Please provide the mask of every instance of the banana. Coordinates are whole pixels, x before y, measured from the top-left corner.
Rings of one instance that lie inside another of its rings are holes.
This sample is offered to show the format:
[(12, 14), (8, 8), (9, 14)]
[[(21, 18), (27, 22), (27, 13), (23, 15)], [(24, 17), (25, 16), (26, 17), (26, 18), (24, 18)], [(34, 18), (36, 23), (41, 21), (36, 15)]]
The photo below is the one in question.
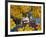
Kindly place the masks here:
[(16, 25), (14, 21), (12, 20), (14, 19), (10, 19), (10, 29), (14, 29), (12, 28), (16, 27)]

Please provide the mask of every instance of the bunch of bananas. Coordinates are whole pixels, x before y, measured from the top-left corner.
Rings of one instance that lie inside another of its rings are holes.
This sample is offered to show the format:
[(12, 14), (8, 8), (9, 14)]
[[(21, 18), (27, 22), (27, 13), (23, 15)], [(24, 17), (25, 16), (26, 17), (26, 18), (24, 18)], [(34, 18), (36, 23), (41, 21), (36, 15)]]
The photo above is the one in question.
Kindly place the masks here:
[(11, 5), (10, 11), (10, 15), (11, 15), (15, 18), (21, 19), (22, 17), (22, 13), (21, 15), (19, 6), (13, 5)]
[(16, 18), (21, 19), (22, 17), (22, 13), (25, 13), (30, 11), (31, 7), (29, 6), (21, 6), (11, 5), (10, 10), (10, 15), (11, 15)]
[(18, 27), (18, 31), (34, 31), (34, 28), (28, 26), (30, 25), (28, 23), (25, 27), (19, 28)]
[(25, 30), (23, 31), (34, 31), (34, 28), (28, 26), (30, 25), (28, 23), (25, 27)]
[(33, 7), (32, 10), (32, 15), (36, 18), (40, 18), (41, 16), (41, 7), (39, 6), (40, 7), (37, 6), (35, 7)]
[(16, 27), (16, 25), (12, 18), (10, 20), (10, 29), (14, 29), (12, 28)]
[(31, 10), (31, 6), (20, 6), (20, 7), (22, 13), (26, 13), (30, 11)]
[(25, 29), (23, 28), (18, 28), (19, 33), (21, 30), (21, 32)]

